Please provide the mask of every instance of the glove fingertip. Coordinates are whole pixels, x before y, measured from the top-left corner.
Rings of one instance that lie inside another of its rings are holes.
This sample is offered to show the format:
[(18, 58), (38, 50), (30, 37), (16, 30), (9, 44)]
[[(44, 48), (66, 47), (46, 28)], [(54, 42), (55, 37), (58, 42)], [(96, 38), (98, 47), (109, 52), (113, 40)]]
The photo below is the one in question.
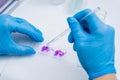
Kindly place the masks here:
[(71, 43), (73, 43), (73, 41), (68, 38), (68, 42)]
[(36, 35), (35, 33), (33, 39), (38, 42), (43, 42), (44, 40), (42, 33), (40, 30), (36, 30)]
[(68, 37), (68, 39), (69, 43), (73, 43), (74, 40), (73, 39), (71, 33)]
[(36, 53), (36, 52), (33, 48), (29, 47), (27, 49), (26, 47), (25, 54), (31, 55)]
[(69, 24), (77, 22), (75, 21), (77, 20), (73, 17), (68, 17), (67, 20)]
[(41, 35), (33, 39), (37, 42), (43, 42), (44, 40), (43, 36)]

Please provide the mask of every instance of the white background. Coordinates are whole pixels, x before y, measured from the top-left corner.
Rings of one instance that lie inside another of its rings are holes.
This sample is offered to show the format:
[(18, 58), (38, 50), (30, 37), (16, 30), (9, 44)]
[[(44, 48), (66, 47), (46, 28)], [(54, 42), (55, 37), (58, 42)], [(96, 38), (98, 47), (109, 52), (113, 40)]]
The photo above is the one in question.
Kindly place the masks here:
[[(46, 2), (49, 0), (25, 0), (11, 15), (16, 17), (20, 17), (25, 19), (27, 20), (43, 32), (43, 37), (44, 35), (45, 40), (42, 44), (40, 43), (36, 43), (30, 40), (27, 36), (19, 34), (13, 34), (16, 41), (22, 43), (32, 46), (37, 52), (35, 55), (31, 56), (15, 56), (17, 57), (9, 56), (0, 56), (0, 71), (2, 70), (5, 64), (6, 64), (6, 66), (1, 77), (0, 76), (0, 80), (88, 80), (88, 77), (86, 73), (80, 66), (78, 68), (79, 62), (75, 52), (73, 51), (72, 46), (72, 45), (67, 42), (67, 38), (68, 34), (67, 34), (63, 37), (51, 45), (56, 49), (61, 49), (67, 51), (67, 53), (65, 57), (61, 59), (57, 59), (49, 56), (41, 55), (40, 52), (40, 47), (50, 40), (58, 34), (65, 30), (67, 27), (68, 29), (68, 25), (66, 20), (68, 16), (72, 16), (72, 14), (68, 13), (68, 8), (69, 0), (64, 3), (64, 4), (57, 6), (58, 5), (53, 5), (49, 3)], [(116, 58), (115, 56), (116, 61), (115, 63), (117, 70), (117, 75), (118, 79), (120, 79), (119, 74), (120, 76), (120, 60), (119, 62), (120, 54), (120, 40), (119, 33), (120, 35), (120, 16), (119, 18), (120, 11), (119, 6), (120, 8), (120, 1), (118, 0), (88, 0), (86, 4), (86, 7), (91, 9), (95, 9), (98, 5), (99, 6), (106, 11), (107, 11), (107, 14), (106, 23), (111, 25), (115, 28), (116, 32), (116, 36), (115, 40), (116, 46)]]

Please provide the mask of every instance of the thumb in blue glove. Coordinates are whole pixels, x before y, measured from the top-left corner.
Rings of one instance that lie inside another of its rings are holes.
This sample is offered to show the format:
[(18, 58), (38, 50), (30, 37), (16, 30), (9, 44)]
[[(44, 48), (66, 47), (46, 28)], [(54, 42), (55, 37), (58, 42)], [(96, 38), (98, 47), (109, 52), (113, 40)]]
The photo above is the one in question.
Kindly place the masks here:
[(25, 20), (20, 18), (13, 17), (9, 15), (5, 14), (1, 15), (0, 16), (0, 38), (1, 36), (0, 41), (0, 54), (15, 55), (25, 55), (34, 54), (35, 52), (36, 51), (32, 48), (28, 46), (26, 46), (19, 44), (15, 43), (12, 38), (11, 35), (12, 32), (17, 32), (28, 35), (30, 38), (38, 42), (42, 42), (43, 40), (42, 34), (40, 30), (36, 29), (33, 25), (29, 23)]
[(74, 49), (77, 53), (79, 60), (81, 63), (84, 69), (85, 69), (89, 76), (90, 80), (94, 80), (93, 79), (107, 74), (116, 73), (116, 71), (114, 65), (114, 55), (115, 51), (114, 46), (114, 29), (110, 26), (103, 23), (94, 13), (87, 17), (86, 18), (86, 19), (81, 22), (81, 19), (85, 16), (91, 12), (91, 10), (87, 9), (78, 13), (73, 17), (69, 17), (67, 21), (68, 21), (69, 26), (71, 30), (70, 34), (68, 38), (68, 39), (70, 43), (74, 43)]

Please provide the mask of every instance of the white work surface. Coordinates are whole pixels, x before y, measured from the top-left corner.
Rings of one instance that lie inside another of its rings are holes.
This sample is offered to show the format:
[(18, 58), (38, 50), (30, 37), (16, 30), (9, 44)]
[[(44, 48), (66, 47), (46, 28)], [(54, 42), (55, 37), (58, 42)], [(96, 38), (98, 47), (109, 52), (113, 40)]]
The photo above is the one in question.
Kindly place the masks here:
[[(69, 0), (67, 1), (63, 4), (58, 6), (49, 4), (50, 3), (46, 3), (46, 0), (26, 0), (11, 14), (14, 16), (23, 18), (27, 20), (43, 32), (43, 35), (45, 40), (42, 44), (40, 43), (34, 43), (36, 42), (30, 40), (27, 36), (16, 33), (19, 35), (14, 34), (14, 39), (18, 42), (30, 45), (31, 46), (35, 49), (37, 53), (35, 55), (31, 56), (0, 56), (0, 71), (2, 70), (6, 63), (6, 67), (4, 68), (2, 76), (1, 75), (0, 80), (88, 80), (88, 77), (85, 71), (79, 66), (78, 68), (79, 62), (75, 52), (73, 51), (72, 46), (72, 45), (67, 42), (67, 38), (68, 34), (67, 34), (63, 37), (51, 45), (56, 49), (62, 49), (66, 51), (67, 53), (65, 57), (61, 59), (52, 58), (52, 57), (40, 54), (40, 47), (53, 38), (58, 34), (65, 30), (67, 27), (68, 29), (67, 20), (66, 22), (67, 17), (71, 15), (72, 14), (68, 14), (67, 10), (68, 8), (67, 6), (69, 2)], [(120, 5), (120, 1), (118, 0), (88, 0), (87, 5), (88, 8), (94, 9), (98, 6), (99, 6), (106, 11), (107, 11), (108, 15), (107, 13), (106, 23), (113, 25), (116, 31), (116, 56), (115, 58), (116, 62), (117, 74), (118, 80), (120, 79), (120, 60), (119, 62), (120, 56), (120, 40), (119, 33), (120, 35), (120, 16), (119, 18), (120, 11), (119, 9)]]

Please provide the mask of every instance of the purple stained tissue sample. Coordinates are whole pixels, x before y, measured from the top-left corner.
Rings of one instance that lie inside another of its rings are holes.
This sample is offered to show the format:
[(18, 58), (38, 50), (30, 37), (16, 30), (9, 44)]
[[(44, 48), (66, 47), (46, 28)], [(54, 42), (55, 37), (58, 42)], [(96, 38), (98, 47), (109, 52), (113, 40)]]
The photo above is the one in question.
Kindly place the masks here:
[(42, 52), (49, 53), (47, 52), (53, 51), (54, 52), (54, 56), (56, 56), (63, 57), (66, 53), (61, 50), (55, 50), (55, 51), (51, 48), (48, 46), (42, 46), (41, 51)]
[(56, 50), (54, 54), (54, 56), (58, 56), (59, 55), (61, 57), (65, 55), (65, 52), (64, 52), (60, 50)]
[(43, 52), (49, 52), (50, 50), (51, 49), (47, 46), (43, 46), (41, 50)]

